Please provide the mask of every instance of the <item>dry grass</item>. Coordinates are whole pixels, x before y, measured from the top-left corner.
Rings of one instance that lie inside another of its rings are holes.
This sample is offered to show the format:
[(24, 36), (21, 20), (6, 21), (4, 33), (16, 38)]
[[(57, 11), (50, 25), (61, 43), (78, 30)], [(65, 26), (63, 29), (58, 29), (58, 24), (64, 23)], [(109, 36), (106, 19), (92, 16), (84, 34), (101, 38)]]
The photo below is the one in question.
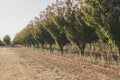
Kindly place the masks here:
[[(92, 59), (93, 61), (95, 60), (91, 58), (90, 59), (88, 57), (88, 61), (91, 59), (91, 61), (90, 63), (86, 62), (83, 62), (86, 60), (84, 59), (83, 59), (84, 61), (81, 61), (81, 58), (75, 55), (69, 54), (71, 55), (64, 54), (64, 56), (53, 54), (49, 54), (48, 51), (42, 51), (37, 49), (25, 48), (2, 48), (4, 49), (0, 49), (0, 63), (2, 63), (0, 66), (0, 80), (119, 80), (120, 78), (120, 67), (114, 66), (94, 64), (89, 64), (92, 63)], [(66, 56), (67, 55), (67, 57), (63, 57)], [(72, 57), (70, 58), (69, 56), (70, 56)]]

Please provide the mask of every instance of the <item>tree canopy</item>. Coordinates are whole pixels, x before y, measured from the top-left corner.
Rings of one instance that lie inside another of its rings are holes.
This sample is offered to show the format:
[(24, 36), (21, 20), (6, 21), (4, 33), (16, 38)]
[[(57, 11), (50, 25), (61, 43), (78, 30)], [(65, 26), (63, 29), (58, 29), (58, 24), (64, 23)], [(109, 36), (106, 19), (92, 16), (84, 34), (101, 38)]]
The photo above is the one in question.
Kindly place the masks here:
[(83, 4), (82, 2), (81, 5), (81, 10), (84, 16), (82, 18), (86, 24), (95, 28), (96, 30), (97, 35), (104, 41), (110, 44), (111, 44), (115, 45), (114, 44), (118, 47), (119, 51), (120, 54), (120, 0), (101, 0), (103, 1), (99, 0), (84, 0)]
[(10, 37), (11, 36), (8, 35), (4, 36), (3, 40), (6, 46), (10, 45), (11, 41)]
[(30, 22), (22, 31), (17, 34), (13, 41), (14, 43), (23, 45), (28, 46), (35, 46), (39, 47), (40, 46), (44, 47), (45, 44), (51, 46), (54, 44), (56, 44), (59, 48), (61, 51), (62, 54), (63, 52), (65, 44), (66, 45), (71, 43), (69, 42), (71, 42), (75, 43), (83, 55), (84, 55), (84, 51), (86, 44), (93, 43), (91, 42), (96, 42), (99, 38), (108, 44), (115, 45), (118, 47), (120, 53), (120, 9), (120, 1), (118, 0), (101, 0), (103, 1), (97, 0), (80, 0), (82, 1), (76, 0), (56, 0), (56, 3), (51, 4), (53, 5), (48, 5), (46, 9), (45, 10), (40, 12), (39, 17), (35, 17), (35, 19)]

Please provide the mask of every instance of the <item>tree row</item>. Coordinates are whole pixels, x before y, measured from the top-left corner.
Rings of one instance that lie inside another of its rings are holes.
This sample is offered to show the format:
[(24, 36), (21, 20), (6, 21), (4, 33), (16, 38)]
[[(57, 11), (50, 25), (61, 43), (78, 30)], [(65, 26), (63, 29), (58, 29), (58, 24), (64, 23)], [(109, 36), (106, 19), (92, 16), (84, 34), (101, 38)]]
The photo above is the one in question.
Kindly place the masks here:
[(53, 44), (57, 45), (61, 51), (61, 54), (63, 54), (64, 48), (67, 44), (73, 43), (76, 44), (76, 45), (80, 51), (81, 54), (84, 55), (84, 51), (87, 43), (88, 44), (89, 44), (97, 42), (99, 39), (103, 41), (104, 43), (117, 46), (120, 55), (120, 1), (118, 0), (80, 0), (82, 1), (74, 0), (56, 0), (56, 3), (54, 3), (51, 5), (47, 6), (46, 10), (40, 12), (39, 17), (35, 17), (35, 19), (30, 21), (30, 22), (22, 31), (17, 34), (16, 35), (13, 41), (14, 44), (18, 44), (30, 47), (33, 46), (39, 49), (40, 45), (43, 49), (45, 44), (49, 45), (51, 52)]

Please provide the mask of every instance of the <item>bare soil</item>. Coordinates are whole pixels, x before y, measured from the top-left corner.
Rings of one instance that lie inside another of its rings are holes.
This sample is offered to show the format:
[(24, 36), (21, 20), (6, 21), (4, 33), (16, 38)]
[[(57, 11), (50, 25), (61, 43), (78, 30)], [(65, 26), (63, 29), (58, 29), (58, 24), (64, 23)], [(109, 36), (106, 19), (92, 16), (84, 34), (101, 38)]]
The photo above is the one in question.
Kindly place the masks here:
[(83, 62), (77, 59), (73, 59), (57, 55), (48, 53), (47, 51), (37, 50), (38, 49), (24, 48), (0, 48), (0, 80), (120, 80), (120, 67), (114, 66), (103, 66), (92, 64), (88, 64), (90, 63)]

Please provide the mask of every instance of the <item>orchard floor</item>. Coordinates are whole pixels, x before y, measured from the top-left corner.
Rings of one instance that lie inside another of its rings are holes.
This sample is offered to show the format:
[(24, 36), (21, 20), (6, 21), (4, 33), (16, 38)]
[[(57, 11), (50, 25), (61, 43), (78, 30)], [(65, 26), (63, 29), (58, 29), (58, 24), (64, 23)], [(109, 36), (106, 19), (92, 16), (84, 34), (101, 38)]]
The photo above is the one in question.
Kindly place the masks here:
[(25, 48), (0, 48), (0, 80), (120, 80), (120, 67), (114, 66), (103, 66), (91, 64), (85, 62), (79, 61), (81, 60), (73, 59), (69, 58), (54, 54), (50, 54), (49, 52), (35, 49)]

